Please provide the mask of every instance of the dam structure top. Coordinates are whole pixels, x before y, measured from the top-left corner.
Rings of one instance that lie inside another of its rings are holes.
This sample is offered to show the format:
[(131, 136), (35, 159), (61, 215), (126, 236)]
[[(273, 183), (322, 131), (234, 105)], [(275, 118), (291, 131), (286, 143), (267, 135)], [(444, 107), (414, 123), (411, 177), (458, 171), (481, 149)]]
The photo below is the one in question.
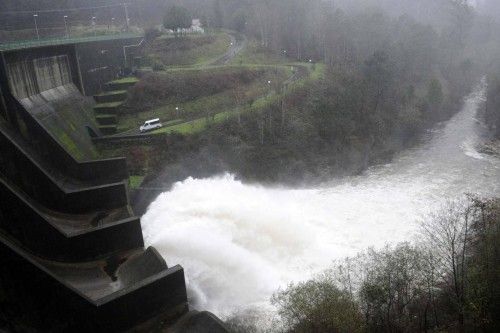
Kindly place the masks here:
[(30, 49), (40, 47), (53, 46), (66, 45), (70, 45), (108, 41), (118, 41), (126, 39), (140, 38), (144, 36), (142, 33), (125, 32), (123, 33), (91, 36), (56, 38), (51, 38), (36, 40), (38, 39), (11, 42), (13, 41), (5, 42), (0, 41), (0, 51), (13, 51), (23, 49)]

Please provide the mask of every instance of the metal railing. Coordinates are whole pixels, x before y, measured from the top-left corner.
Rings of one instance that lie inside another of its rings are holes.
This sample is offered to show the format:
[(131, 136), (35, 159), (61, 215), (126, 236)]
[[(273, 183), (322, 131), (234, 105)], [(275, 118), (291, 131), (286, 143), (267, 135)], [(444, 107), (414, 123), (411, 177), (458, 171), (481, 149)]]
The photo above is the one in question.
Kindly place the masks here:
[(51, 46), (69, 44), (74, 44), (90, 42), (103, 41), (122, 39), (143, 37), (143, 34), (138, 32), (120, 32), (113, 34), (107, 34), (90, 36), (72, 37), (63, 37), (51, 38), (36, 40), (27, 40), (11, 42), (4, 42), (0, 41), (0, 51), (5, 51), (14, 50), (37, 47), (47, 46)]

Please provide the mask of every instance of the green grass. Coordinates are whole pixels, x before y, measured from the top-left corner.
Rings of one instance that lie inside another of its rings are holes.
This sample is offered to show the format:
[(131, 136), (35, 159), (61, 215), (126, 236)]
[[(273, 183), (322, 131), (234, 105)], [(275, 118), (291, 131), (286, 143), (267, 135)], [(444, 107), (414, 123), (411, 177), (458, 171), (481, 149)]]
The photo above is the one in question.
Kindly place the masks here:
[(75, 141), (64, 132), (59, 133), (59, 141), (72, 156), (77, 160), (81, 160), (85, 157), (83, 153), (78, 147)]
[(101, 93), (95, 96), (99, 97), (110, 96), (122, 94), (126, 94), (127, 92), (127, 90), (117, 90), (113, 91), (110, 91)]
[(181, 37), (177, 40), (171, 37), (161, 37), (155, 42), (158, 44), (167, 40), (171, 42), (183, 43), (187, 45), (183, 48), (177, 47), (163, 47), (169, 51), (160, 50), (161, 46), (156, 49), (153, 47), (148, 50), (148, 61), (150, 66), (154, 63), (161, 64), (168, 67), (199, 66), (204, 66), (217, 59), (221, 56), (226, 53), (230, 46), (230, 36), (226, 33), (218, 33), (214, 35), (215, 39), (212, 43), (197, 43), (208, 36), (206, 35), (194, 35)]
[(100, 114), (95, 116), (97, 117), (95, 118), (104, 118), (117, 117), (117, 115), (115, 114)]
[(124, 101), (119, 101), (117, 102), (101, 103), (95, 104), (94, 109), (109, 108), (115, 108), (119, 107), (124, 104)]
[(129, 186), (131, 189), (135, 189), (139, 188), (145, 177), (144, 176), (136, 175), (131, 175), (129, 178)]
[[(119, 132), (126, 131), (140, 126), (144, 121), (155, 118), (159, 118), (166, 125), (165, 121), (170, 121), (179, 118), (175, 109), (178, 106), (180, 111), (180, 116), (188, 121), (204, 117), (208, 114), (218, 113), (233, 110), (237, 103), (234, 90), (230, 89), (219, 93), (208, 96), (201, 97), (194, 100), (183, 103), (179, 103), (175, 98), (165, 101), (165, 105), (155, 108), (155, 109), (131, 115), (123, 115), (119, 117)], [(241, 87), (245, 94), (239, 102), (240, 105), (244, 105), (261, 97), (268, 94), (270, 88), (267, 82), (268, 80), (284, 82), (291, 74), (289, 67), (284, 68), (280, 68), (277, 75), (271, 70), (266, 73), (258, 79)], [(274, 69), (274, 67), (265, 67)], [(237, 67), (233, 67), (232, 70)]]
[(168, 134), (177, 133), (186, 135), (198, 133), (204, 130), (208, 125), (218, 123), (227, 120), (232, 116), (236, 116), (236, 114), (233, 115), (232, 112), (221, 112), (212, 117), (212, 116), (197, 119), (179, 124), (177, 125), (164, 127), (158, 130), (151, 132), (153, 134)]
[(279, 54), (271, 51), (262, 46), (255, 40), (250, 40), (245, 49), (240, 52), (236, 57), (232, 59), (231, 64), (259, 64), (263, 65), (278, 64), (287, 64), (290, 60), (283, 54)]
[[(208, 126), (226, 121), (231, 118), (236, 117), (240, 113), (256, 112), (279, 101), (280, 95), (273, 93), (262, 97), (254, 101), (251, 106), (242, 107), (238, 110), (233, 110), (221, 112), (211, 116), (196, 119), (172, 126), (166, 126), (150, 133), (160, 135), (176, 133), (186, 135), (191, 135), (204, 131)], [(306, 66), (310, 72), (308, 76), (292, 83), (287, 91), (287, 94), (291, 94), (297, 89), (322, 78), (324, 74), (325, 66), (322, 64), (301, 64), (296, 63), (295, 66)]]
[(136, 83), (140, 80), (138, 78), (134, 77), (125, 77), (123, 78), (111, 81), (110, 83), (113, 84), (121, 84)]
[(168, 126), (170, 126), (177, 125), (177, 124), (185, 122), (185, 120), (183, 119), (176, 119), (168, 121), (164, 123), (163, 122), (163, 127)]

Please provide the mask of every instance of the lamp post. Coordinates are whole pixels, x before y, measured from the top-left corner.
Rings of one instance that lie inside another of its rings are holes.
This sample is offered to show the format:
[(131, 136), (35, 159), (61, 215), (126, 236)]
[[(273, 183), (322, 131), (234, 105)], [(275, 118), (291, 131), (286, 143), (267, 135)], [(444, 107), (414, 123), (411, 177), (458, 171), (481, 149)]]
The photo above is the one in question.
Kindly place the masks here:
[(176, 112), (176, 117), (178, 120), (179, 116), (179, 107), (177, 107), (175, 108)]
[(105, 55), (109, 52), (108, 51), (103, 49), (99, 51), (100, 55), (99, 60), (98, 77), (99, 83), (99, 88), (102, 92), (103, 71), (105, 69), (104, 65), (105, 61), (103, 60)]
[(125, 14), (126, 25), (126, 29), (127, 33), (129, 31), (129, 27), (130, 21), (128, 10), (128, 5), (127, 3), (123, 3)]
[(63, 18), (64, 18), (65, 30), (66, 34), (66, 38), (69, 38), (69, 32), (68, 28), (67, 21), (68, 16), (66, 15), (64, 15)]
[(95, 23), (96, 17), (94, 16), (93, 15), (91, 23), (92, 25), (94, 36), (96, 36), (96, 29), (95, 31), (96, 21)]
[(37, 37), (38, 41), (40, 39), (39, 32), (37, 24), (37, 20), (38, 14), (35, 14), (33, 15), (35, 27)]

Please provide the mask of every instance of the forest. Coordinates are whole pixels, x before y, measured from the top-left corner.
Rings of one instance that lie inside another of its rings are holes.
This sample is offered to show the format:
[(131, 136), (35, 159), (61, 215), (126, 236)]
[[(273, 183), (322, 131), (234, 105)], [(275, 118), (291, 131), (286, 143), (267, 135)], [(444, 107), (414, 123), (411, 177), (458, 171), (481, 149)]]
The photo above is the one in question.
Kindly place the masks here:
[[(497, 22), (488, 20), (463, 1), (442, 1), (439, 10), (429, 10), (437, 16), (423, 23), (411, 15), (394, 15), (395, 8), (389, 1), (387, 6), (372, 7), (363, 5), (342, 7), (329, 2), (311, 1), (256, 1), (213, 1), (213, 7), (207, 10), (213, 16), (202, 18), (209, 24), (236, 29), (257, 40), (262, 50), (272, 50), (277, 54), (284, 54), (293, 59), (326, 64), (326, 73), (321, 80), (281, 99), (256, 115), (243, 116), (223, 124), (214, 124), (213, 128), (195, 137), (174, 139), (175, 145), (168, 151), (158, 148), (154, 155), (159, 157), (150, 164), (165, 184), (169, 184), (188, 175), (205, 176), (208, 169), (212, 172), (230, 170), (246, 179), (288, 183), (319, 182), (333, 175), (360, 173), (370, 165), (386, 161), (399, 151), (417, 143), (421, 135), (435, 124), (451, 117), (461, 104), (461, 99), (489, 66), (496, 46), (494, 32)], [(271, 88), (278, 93), (285, 91), (287, 87), (279, 85)], [(477, 54), (476, 49), (485, 49), (484, 54)], [(198, 165), (204, 165), (207, 169), (197, 170)], [(164, 160), (171, 161), (166, 167)]]

